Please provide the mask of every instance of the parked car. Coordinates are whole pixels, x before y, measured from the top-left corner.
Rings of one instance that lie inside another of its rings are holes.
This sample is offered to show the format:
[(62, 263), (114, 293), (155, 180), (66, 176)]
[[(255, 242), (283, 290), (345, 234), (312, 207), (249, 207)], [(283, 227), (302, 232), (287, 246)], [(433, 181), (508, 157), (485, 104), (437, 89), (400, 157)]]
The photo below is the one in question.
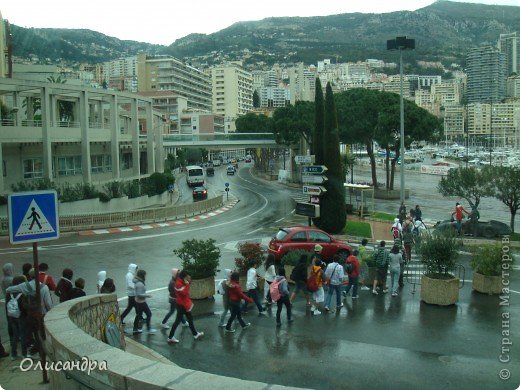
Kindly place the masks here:
[(193, 190), (192, 194), (193, 198), (194, 201), (198, 200), (202, 200), (207, 199), (207, 189), (204, 187), (195, 187)]
[(236, 170), (234, 166), (231, 165), (227, 167), (227, 175), (234, 175)]
[(215, 170), (214, 172), (214, 167), (212, 166), (210, 166), (206, 168), (206, 175), (209, 176), (214, 176)]
[[(477, 227), (477, 237), (493, 238), (497, 236), (510, 235), (512, 231), (509, 225), (495, 220), (485, 221), (479, 220)], [(457, 221), (445, 220), (436, 223), (434, 232), (442, 232), (449, 231), (456, 232)], [(473, 235), (473, 227), (469, 219), (462, 222), (462, 235)]]
[(331, 259), (333, 255), (338, 254), (344, 259), (350, 255), (352, 248), (346, 243), (336, 239), (327, 233), (320, 229), (312, 227), (296, 226), (290, 227), (280, 228), (276, 235), (271, 240), (268, 247), (268, 252), (274, 255), (276, 260), (280, 260), (288, 252), (292, 250), (300, 250), (313, 251), (316, 244), (320, 244), (323, 248), (321, 254), (323, 259), (327, 260)]

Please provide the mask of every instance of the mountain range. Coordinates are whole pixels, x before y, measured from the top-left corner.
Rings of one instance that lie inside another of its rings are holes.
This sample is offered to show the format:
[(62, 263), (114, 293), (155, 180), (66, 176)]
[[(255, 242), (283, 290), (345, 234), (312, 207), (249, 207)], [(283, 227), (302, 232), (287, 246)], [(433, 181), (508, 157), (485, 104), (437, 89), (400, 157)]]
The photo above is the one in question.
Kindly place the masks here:
[(402, 11), (379, 14), (352, 13), (315, 17), (274, 17), (257, 21), (239, 22), (212, 34), (191, 34), (177, 40), (168, 46), (122, 40), (89, 30), (23, 28), (11, 24), (14, 55), (21, 58), (37, 56), (41, 61), (55, 63), (62, 61), (70, 63), (86, 62), (95, 63), (137, 54), (142, 51), (152, 54), (168, 54), (181, 59), (207, 64), (229, 60), (243, 59), (247, 65), (262, 62), (266, 64), (298, 62), (313, 63), (325, 58), (331, 58), (340, 62), (364, 60), (374, 58), (396, 63), (397, 54), (386, 50), (386, 40), (403, 35), (416, 39), (416, 49), (405, 56), (409, 62), (420, 61), (440, 61), (447, 65), (454, 63), (463, 65), (469, 48), (487, 44), (496, 44), (500, 34), (520, 31), (520, 7), (476, 4), (445, 1), (437, 1), (429, 6), (413, 11)]

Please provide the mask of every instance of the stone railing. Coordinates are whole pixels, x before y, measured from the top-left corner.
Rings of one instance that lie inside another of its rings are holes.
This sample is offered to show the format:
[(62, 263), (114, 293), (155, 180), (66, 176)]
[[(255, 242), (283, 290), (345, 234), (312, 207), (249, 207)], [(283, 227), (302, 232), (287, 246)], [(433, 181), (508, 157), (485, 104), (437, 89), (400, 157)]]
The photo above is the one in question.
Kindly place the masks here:
[[(88, 296), (65, 302), (53, 308), (45, 317), (45, 327), (46, 339), (44, 345), (47, 355), (47, 365), (60, 363), (60, 367), (72, 366), (70, 362), (80, 362), (70, 370), (49, 370), (50, 385), (51, 389), (193, 389), (207, 388), (216, 389), (280, 389), (285, 387), (275, 385), (220, 376), (178, 367), (145, 346), (139, 345), (139, 356), (121, 349), (113, 347), (101, 341), (101, 330), (109, 316), (118, 308), (116, 294), (104, 295), (100, 294)], [(81, 362), (88, 362), (90, 367), (97, 366), (90, 371), (82, 368)], [(120, 330), (119, 313), (115, 311), (116, 316)], [(127, 342), (127, 350), (131, 343)]]
[[(126, 226), (147, 223), (153, 223), (186, 218), (213, 210), (223, 205), (223, 196), (220, 195), (214, 198), (188, 204), (144, 209), (138, 210), (107, 213), (80, 214), (60, 217), (60, 231), (75, 231), (88, 229), (103, 228)], [(4, 217), (0, 219), (0, 235), (8, 235), (8, 219)]]

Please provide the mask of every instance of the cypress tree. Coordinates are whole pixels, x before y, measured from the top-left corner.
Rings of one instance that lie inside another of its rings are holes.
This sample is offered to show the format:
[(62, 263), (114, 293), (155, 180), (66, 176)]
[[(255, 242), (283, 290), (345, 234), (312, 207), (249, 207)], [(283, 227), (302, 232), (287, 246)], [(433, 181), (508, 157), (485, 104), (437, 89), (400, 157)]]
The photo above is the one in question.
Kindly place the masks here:
[(315, 154), (315, 164), (320, 165), (324, 164), (324, 151), (323, 147), (324, 125), (324, 109), (323, 92), (320, 79), (316, 77), (315, 98), (315, 123), (313, 135), (312, 139), (312, 143), (311, 154)]
[(341, 162), (339, 144), (338, 126), (336, 109), (331, 84), (327, 83), (326, 89), (324, 111), (324, 135), (323, 139), (324, 143), (323, 148), (324, 164), (328, 169), (325, 174), (328, 179), (325, 184), (327, 192), (321, 196), (320, 203), (320, 218), (318, 222), (320, 228), (330, 233), (338, 233), (342, 231), (346, 222), (345, 194), (344, 183), (344, 179), (341, 167)]

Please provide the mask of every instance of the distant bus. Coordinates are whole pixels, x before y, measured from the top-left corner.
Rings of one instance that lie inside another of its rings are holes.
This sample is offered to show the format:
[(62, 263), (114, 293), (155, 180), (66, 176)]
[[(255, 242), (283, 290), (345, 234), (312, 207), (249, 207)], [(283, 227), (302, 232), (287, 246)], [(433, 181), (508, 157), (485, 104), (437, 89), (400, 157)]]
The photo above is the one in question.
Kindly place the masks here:
[(204, 185), (204, 175), (203, 168), (199, 166), (187, 166), (186, 169), (186, 181), (188, 186), (191, 187), (199, 186)]

